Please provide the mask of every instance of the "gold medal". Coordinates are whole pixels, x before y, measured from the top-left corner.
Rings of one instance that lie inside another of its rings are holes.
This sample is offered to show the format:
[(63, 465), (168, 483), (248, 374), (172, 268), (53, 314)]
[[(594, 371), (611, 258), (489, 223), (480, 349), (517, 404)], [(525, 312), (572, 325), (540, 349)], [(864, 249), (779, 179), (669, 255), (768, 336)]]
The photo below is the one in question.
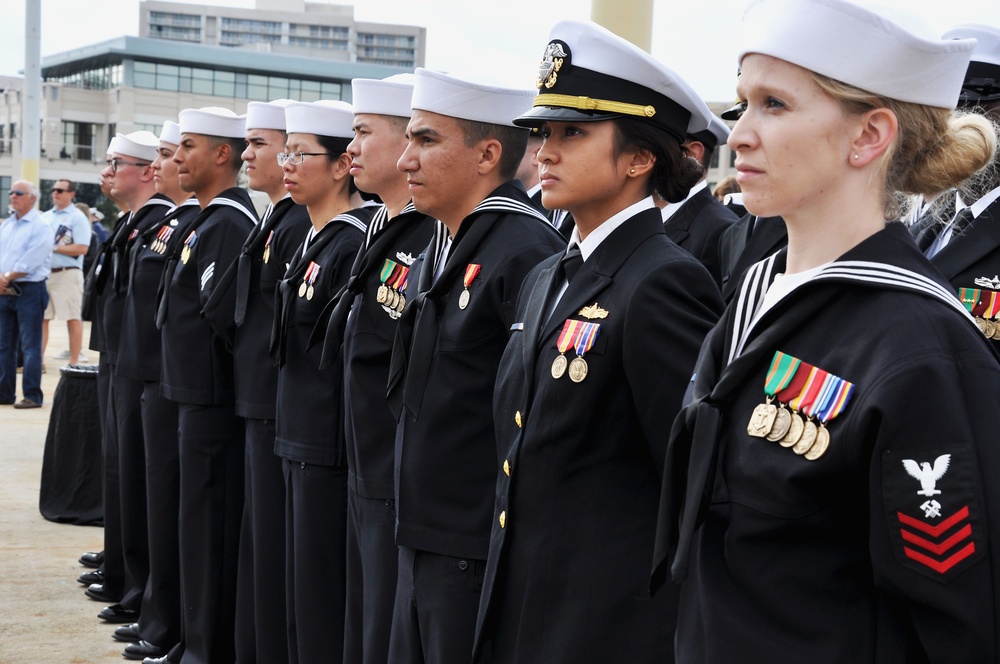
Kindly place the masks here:
[(974, 319), (977, 326), (983, 334), (986, 334), (986, 321), (980, 317), (976, 316)]
[(807, 460), (815, 460), (822, 456), (828, 448), (830, 443), (830, 433), (822, 423), (818, 428), (816, 439), (812, 446), (804, 455)]
[(788, 431), (785, 436), (778, 441), (781, 446), (786, 447), (792, 447), (801, 437), (804, 430), (804, 423), (802, 417), (795, 411), (790, 414), (790, 426)]
[(993, 336), (991, 338), (995, 340), (1000, 340), (1000, 322), (996, 321), (994, 321), (994, 326), (995, 328)]
[(993, 338), (997, 331), (997, 327), (993, 320), (986, 319), (984, 322), (984, 333), (987, 338)]
[(756, 405), (747, 427), (747, 432), (750, 436), (762, 438), (766, 437), (771, 430), (777, 415), (777, 407), (772, 404), (769, 399), (767, 403)]
[(791, 424), (791, 414), (783, 407), (779, 407), (776, 413), (776, 416), (770, 432), (765, 436), (767, 440), (774, 442), (778, 442), (789, 432)]
[(308, 287), (305, 281), (303, 281), (298, 290), (298, 295), (300, 298), (305, 296), (306, 295), (307, 287)]
[(554, 360), (551, 367), (551, 374), (554, 379), (560, 379), (565, 373), (569, 363), (565, 355), (559, 354)]
[(804, 455), (812, 446), (816, 440), (818, 433), (818, 428), (812, 420), (807, 420), (804, 424), (804, 428), (803, 433), (800, 439), (791, 449), (798, 455)]
[(266, 265), (269, 261), (270, 255), (270, 245), (268, 245), (264, 248), (263, 257), (263, 261)]
[(401, 293), (399, 295), (399, 301), (395, 308), (395, 310), (401, 313), (405, 309), (406, 300), (405, 296)]
[(460, 296), (459, 301), (459, 308), (463, 310), (466, 309), (470, 301), (471, 296), (469, 290), (466, 288)]
[(386, 305), (391, 309), (395, 309), (396, 305), (398, 304), (399, 293), (393, 289), (389, 289), (386, 301)]
[(587, 376), (589, 369), (587, 362), (582, 356), (578, 356), (569, 363), (568, 372), (571, 380), (576, 383), (582, 382)]
[(190, 258), (191, 254), (191, 250), (189, 246), (185, 245), (181, 253), (181, 259), (182, 263), (186, 265)]
[(313, 298), (315, 293), (314, 286), (310, 284), (307, 288), (306, 293), (306, 298), (311, 301)]
[(381, 284), (377, 290), (376, 302), (380, 304), (385, 304), (387, 300), (388, 293), (388, 289), (385, 284)]

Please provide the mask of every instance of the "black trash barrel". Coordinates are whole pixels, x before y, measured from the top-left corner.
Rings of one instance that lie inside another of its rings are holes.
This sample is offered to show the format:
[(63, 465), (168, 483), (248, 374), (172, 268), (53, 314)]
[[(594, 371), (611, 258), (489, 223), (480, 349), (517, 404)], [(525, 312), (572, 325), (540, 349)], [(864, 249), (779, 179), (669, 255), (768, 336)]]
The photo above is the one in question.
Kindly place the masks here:
[(60, 368), (61, 376), (53, 398), (43, 457), (40, 487), (39, 508), (42, 516), (51, 521), (81, 525), (103, 525), (101, 424), (99, 414), (97, 387), (97, 366), (83, 365), (67, 365)]

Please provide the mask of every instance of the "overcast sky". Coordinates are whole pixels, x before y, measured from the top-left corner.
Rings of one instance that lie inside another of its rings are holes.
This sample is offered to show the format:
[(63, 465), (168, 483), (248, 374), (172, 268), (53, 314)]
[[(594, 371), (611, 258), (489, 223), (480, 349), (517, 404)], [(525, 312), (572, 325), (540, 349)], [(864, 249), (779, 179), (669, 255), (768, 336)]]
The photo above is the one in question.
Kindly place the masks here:
[[(551, 26), (560, 19), (589, 19), (591, 0), (343, 0), (337, 4), (354, 4), (356, 20), (420, 25), (427, 28), (427, 67), (442, 70), (469, 70), (481, 67), (497, 76), (502, 65), (505, 80), (531, 87)], [(653, 54), (684, 77), (708, 101), (732, 101), (736, 73), (734, 36), (747, 0), (654, 0)], [(42, 57), (124, 35), (138, 34), (139, 0), (42, 0)], [(959, 23), (978, 22), (1000, 26), (1000, 0), (879, 0), (878, 4), (857, 0), (862, 4), (905, 8), (919, 14), (929, 29), (938, 34)], [(0, 27), (0, 75), (15, 75), (24, 68), (24, 0), (5, 0)], [(247, 7), (254, 6), (253, 0), (219, 0), (208, 4)]]

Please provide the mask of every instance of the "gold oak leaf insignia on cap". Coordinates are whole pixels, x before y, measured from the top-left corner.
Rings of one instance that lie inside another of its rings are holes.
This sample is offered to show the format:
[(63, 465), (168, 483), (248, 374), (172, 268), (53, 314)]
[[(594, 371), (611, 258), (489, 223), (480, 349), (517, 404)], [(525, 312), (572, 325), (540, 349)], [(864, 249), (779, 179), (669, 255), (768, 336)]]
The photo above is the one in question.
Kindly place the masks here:
[(553, 41), (548, 44), (543, 54), (543, 58), (540, 64), (536, 85), (540, 90), (543, 86), (547, 89), (551, 89), (556, 83), (558, 77), (558, 73), (562, 67), (565, 59), (569, 54), (566, 45), (558, 41)]

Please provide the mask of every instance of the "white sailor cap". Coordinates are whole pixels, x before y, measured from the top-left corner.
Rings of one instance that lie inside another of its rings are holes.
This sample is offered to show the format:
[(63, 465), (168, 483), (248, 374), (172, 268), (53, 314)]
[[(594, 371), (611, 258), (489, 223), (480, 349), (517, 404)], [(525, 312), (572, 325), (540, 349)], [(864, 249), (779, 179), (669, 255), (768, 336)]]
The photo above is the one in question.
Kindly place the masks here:
[(530, 90), (506, 87), (493, 80), (462, 74), (445, 74), (418, 67), (415, 72), (414, 88), (411, 106), (413, 110), (422, 110), (460, 119), (512, 127), (513, 120), (530, 108), (533, 94)]
[(550, 32), (550, 40), (543, 53), (536, 82), (538, 93), (534, 100), (534, 107), (515, 121), (518, 126), (537, 126), (547, 121), (597, 121), (626, 116), (643, 118), (665, 129), (682, 141), (686, 134), (701, 131), (708, 127), (712, 114), (694, 90), (676, 73), (633, 44), (592, 22), (563, 21), (556, 24)]
[(974, 106), (1000, 100), (1000, 29), (992, 26), (977, 24), (967, 24), (954, 27), (942, 35), (942, 39), (960, 39), (975, 38), (977, 42), (963, 84), (959, 99), (959, 106)]
[(112, 156), (116, 151), (117, 153), (120, 142), (119, 135), (112, 138), (107, 149), (106, 154), (108, 156)]
[(872, 93), (900, 101), (953, 109), (975, 44), (974, 40), (942, 40), (921, 36), (880, 14), (844, 0), (754, 0), (747, 9), (743, 19), (738, 60), (750, 53), (758, 53), (774, 57)]
[(710, 124), (708, 128), (702, 131), (688, 134), (688, 139), (701, 142), (709, 152), (715, 149), (718, 145), (726, 143), (731, 132), (730, 128), (719, 118), (713, 114), (710, 119)]
[(308, 133), (323, 136), (338, 138), (353, 138), (354, 134), (353, 128), (354, 110), (351, 104), (342, 101), (326, 100), (322, 100), (314, 102), (296, 102), (285, 106), (286, 124), (286, 132), (291, 133)]
[(286, 126), (285, 109), (289, 104), (296, 103), (290, 99), (279, 99), (268, 102), (259, 102), (253, 101), (248, 103), (246, 117), (246, 130), (257, 129), (267, 129), (284, 131)]
[(167, 143), (176, 146), (180, 144), (180, 126), (175, 122), (167, 120), (163, 124), (159, 137), (159, 142)]
[(180, 134), (190, 133), (227, 138), (245, 138), (245, 116), (238, 115), (230, 109), (218, 107), (205, 107), (198, 109), (184, 109), (179, 114)]
[(117, 143), (114, 150), (114, 153), (132, 157), (143, 160), (152, 162), (157, 156), (159, 141), (158, 137), (151, 132), (142, 130), (126, 134), (116, 133)]
[(375, 79), (355, 78), (352, 82), (353, 105), (355, 114), (375, 114), (402, 117), (406, 118), (411, 116), (411, 104), (415, 78), (414, 74), (397, 74), (381, 80)]

